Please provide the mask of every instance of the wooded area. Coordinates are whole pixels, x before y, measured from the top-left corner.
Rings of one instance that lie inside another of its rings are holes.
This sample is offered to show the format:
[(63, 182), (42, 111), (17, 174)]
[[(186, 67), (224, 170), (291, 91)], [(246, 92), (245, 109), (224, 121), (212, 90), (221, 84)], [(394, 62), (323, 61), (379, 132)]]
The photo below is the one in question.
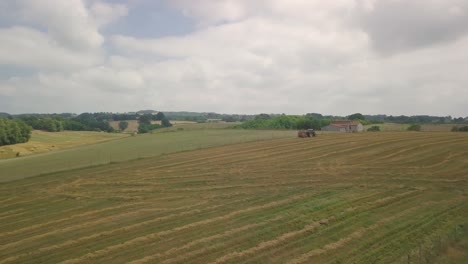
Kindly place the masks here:
[(32, 128), (24, 122), (20, 120), (11, 120), (4, 118), (0, 118), (0, 145), (7, 145), (27, 142), (30, 139)]

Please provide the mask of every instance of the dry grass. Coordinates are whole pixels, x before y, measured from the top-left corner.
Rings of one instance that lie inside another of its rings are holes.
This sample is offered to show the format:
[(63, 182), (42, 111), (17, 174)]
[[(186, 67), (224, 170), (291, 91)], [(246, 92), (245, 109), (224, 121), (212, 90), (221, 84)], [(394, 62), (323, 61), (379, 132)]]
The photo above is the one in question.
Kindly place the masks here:
[[(288, 138), (232, 145), (201, 150), (177, 153), (139, 160), (29, 178), (0, 184), (0, 263), (271, 263), (395, 263), (409, 255), (413, 258), (421, 243), (446, 234), (468, 218), (468, 135), (454, 133), (394, 133), (328, 134), (308, 139)], [(446, 254), (465, 260), (466, 252), (460, 253), (460, 246), (447, 247)]]
[(16, 153), (20, 153), (20, 156), (26, 156), (41, 153), (70, 148), (83, 145), (87, 145), (110, 140), (126, 137), (126, 135), (118, 134), (113, 134), (97, 132), (79, 131), (48, 132), (34, 130), (30, 141), (26, 143), (4, 146), (0, 146), (0, 159), (4, 159), (16, 157)]

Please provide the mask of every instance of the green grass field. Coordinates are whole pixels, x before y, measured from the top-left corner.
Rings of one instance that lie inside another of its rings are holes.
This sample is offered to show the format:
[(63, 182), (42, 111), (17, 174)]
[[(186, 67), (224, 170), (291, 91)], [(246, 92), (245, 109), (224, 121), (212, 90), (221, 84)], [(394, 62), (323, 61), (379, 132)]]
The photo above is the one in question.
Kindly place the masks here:
[[(287, 137), (294, 137), (295, 131), (255, 131), (220, 129), (200, 129), (199, 125), (196, 130), (184, 131), (162, 131), (157, 133), (138, 135), (134, 137), (127, 136), (118, 140), (115, 140), (68, 149), (18, 158), (4, 160), (0, 160), (0, 182), (43, 174), (52, 172), (93, 166), (115, 162), (119, 162), (177, 152), (204, 148), (237, 143)], [(80, 132), (65, 132), (68, 133), (82, 133)], [(56, 140), (53, 144), (58, 144)]]
[[(462, 263), (466, 258), (466, 244), (462, 241), (468, 217), (468, 135), (460, 133), (394, 133), (324, 134), (316, 138), (300, 139), (295, 137), (274, 139), (169, 154), (131, 161), (57, 173), (0, 183), (0, 263), (269, 263), (433, 263)], [(164, 141), (193, 142), (202, 136), (203, 130), (146, 136), (98, 144), (98, 148), (113, 150), (120, 149), (111, 143), (119, 142), (140, 148), (165, 136)], [(240, 131), (223, 135), (208, 131), (211, 144), (227, 143), (239, 133), (252, 133), (253, 137), (260, 137), (256, 131)], [(97, 149), (81, 149), (89, 156)]]

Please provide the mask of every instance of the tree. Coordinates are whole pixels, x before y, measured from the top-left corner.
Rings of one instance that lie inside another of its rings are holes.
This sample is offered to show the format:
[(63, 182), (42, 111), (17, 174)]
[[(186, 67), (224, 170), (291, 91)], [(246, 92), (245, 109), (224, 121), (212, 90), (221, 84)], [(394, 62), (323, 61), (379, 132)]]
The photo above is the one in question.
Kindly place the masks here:
[(119, 127), (121, 131), (123, 131), (128, 128), (128, 122), (126, 121), (123, 121), (119, 122)]
[(138, 132), (139, 134), (148, 133), (153, 130), (158, 129), (163, 127), (163, 126), (158, 124), (154, 124), (140, 123), (138, 128)]
[(314, 118), (309, 115), (303, 116), (296, 116), (281, 115), (268, 119), (259, 119), (249, 120), (244, 122), (238, 126), (239, 128), (250, 129), (314, 129), (318, 130), (322, 127), (327, 125), (331, 122), (329, 119), (320, 119)]
[(139, 123), (142, 124), (142, 123), (145, 124), (151, 124), (151, 122), (153, 118), (154, 117), (150, 114), (145, 114), (139, 117)]
[(271, 116), (267, 114), (261, 113), (263, 114), (260, 114), (256, 116), (255, 115), (255, 120), (266, 120), (271, 119)]
[(372, 132), (379, 132), (380, 131), (380, 127), (378, 126), (373, 126), (369, 128), (368, 127), (367, 131)]
[(323, 115), (318, 113), (307, 113), (306, 116), (309, 117), (319, 119), (323, 119)]
[(87, 128), (84, 130), (95, 131), (102, 131), (113, 132), (113, 128), (110, 125), (105, 119), (107, 118), (111, 119), (111, 114), (101, 113), (97, 113), (93, 114), (89, 113), (85, 113), (81, 114), (75, 118), (72, 119), (84, 125)]
[(153, 117), (152, 114), (145, 114), (141, 116), (140, 115), (138, 122), (139, 122), (138, 133), (142, 134), (143, 133), (147, 133), (151, 131), (152, 130), (152, 126), (151, 122)]
[(164, 127), (171, 127), (172, 125), (169, 120), (169, 119), (165, 117), (165, 119), (164, 117), (161, 121), (161, 125)]
[(223, 116), (222, 121), (227, 122), (236, 122), (240, 119), (236, 118), (236, 116), (232, 115), (225, 115), (227, 116)]
[(150, 132), (151, 128), (151, 124), (144, 123), (140, 123), (138, 129), (138, 133), (141, 134)]
[(365, 120), (365, 117), (360, 113), (354, 113), (356, 114), (349, 115), (347, 118), (351, 120)]
[(65, 119), (63, 123), (64, 130), (77, 131), (83, 131), (87, 130), (87, 126), (77, 121), (69, 119)]
[(32, 128), (24, 122), (20, 120), (13, 120), (2, 118), (0, 118), (0, 145), (5, 145), (21, 143), (27, 142), (30, 138)]
[(166, 118), (165, 114), (163, 112), (159, 112), (154, 116), (154, 120), (161, 121)]

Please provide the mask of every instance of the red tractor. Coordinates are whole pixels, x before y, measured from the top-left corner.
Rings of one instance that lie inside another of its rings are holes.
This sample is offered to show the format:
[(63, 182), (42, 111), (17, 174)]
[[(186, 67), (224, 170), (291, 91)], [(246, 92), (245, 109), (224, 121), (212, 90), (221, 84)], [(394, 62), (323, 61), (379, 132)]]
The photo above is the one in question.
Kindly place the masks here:
[(311, 137), (316, 137), (316, 132), (312, 129), (308, 129), (306, 130), (302, 130), (298, 131), (298, 137), (302, 138)]

